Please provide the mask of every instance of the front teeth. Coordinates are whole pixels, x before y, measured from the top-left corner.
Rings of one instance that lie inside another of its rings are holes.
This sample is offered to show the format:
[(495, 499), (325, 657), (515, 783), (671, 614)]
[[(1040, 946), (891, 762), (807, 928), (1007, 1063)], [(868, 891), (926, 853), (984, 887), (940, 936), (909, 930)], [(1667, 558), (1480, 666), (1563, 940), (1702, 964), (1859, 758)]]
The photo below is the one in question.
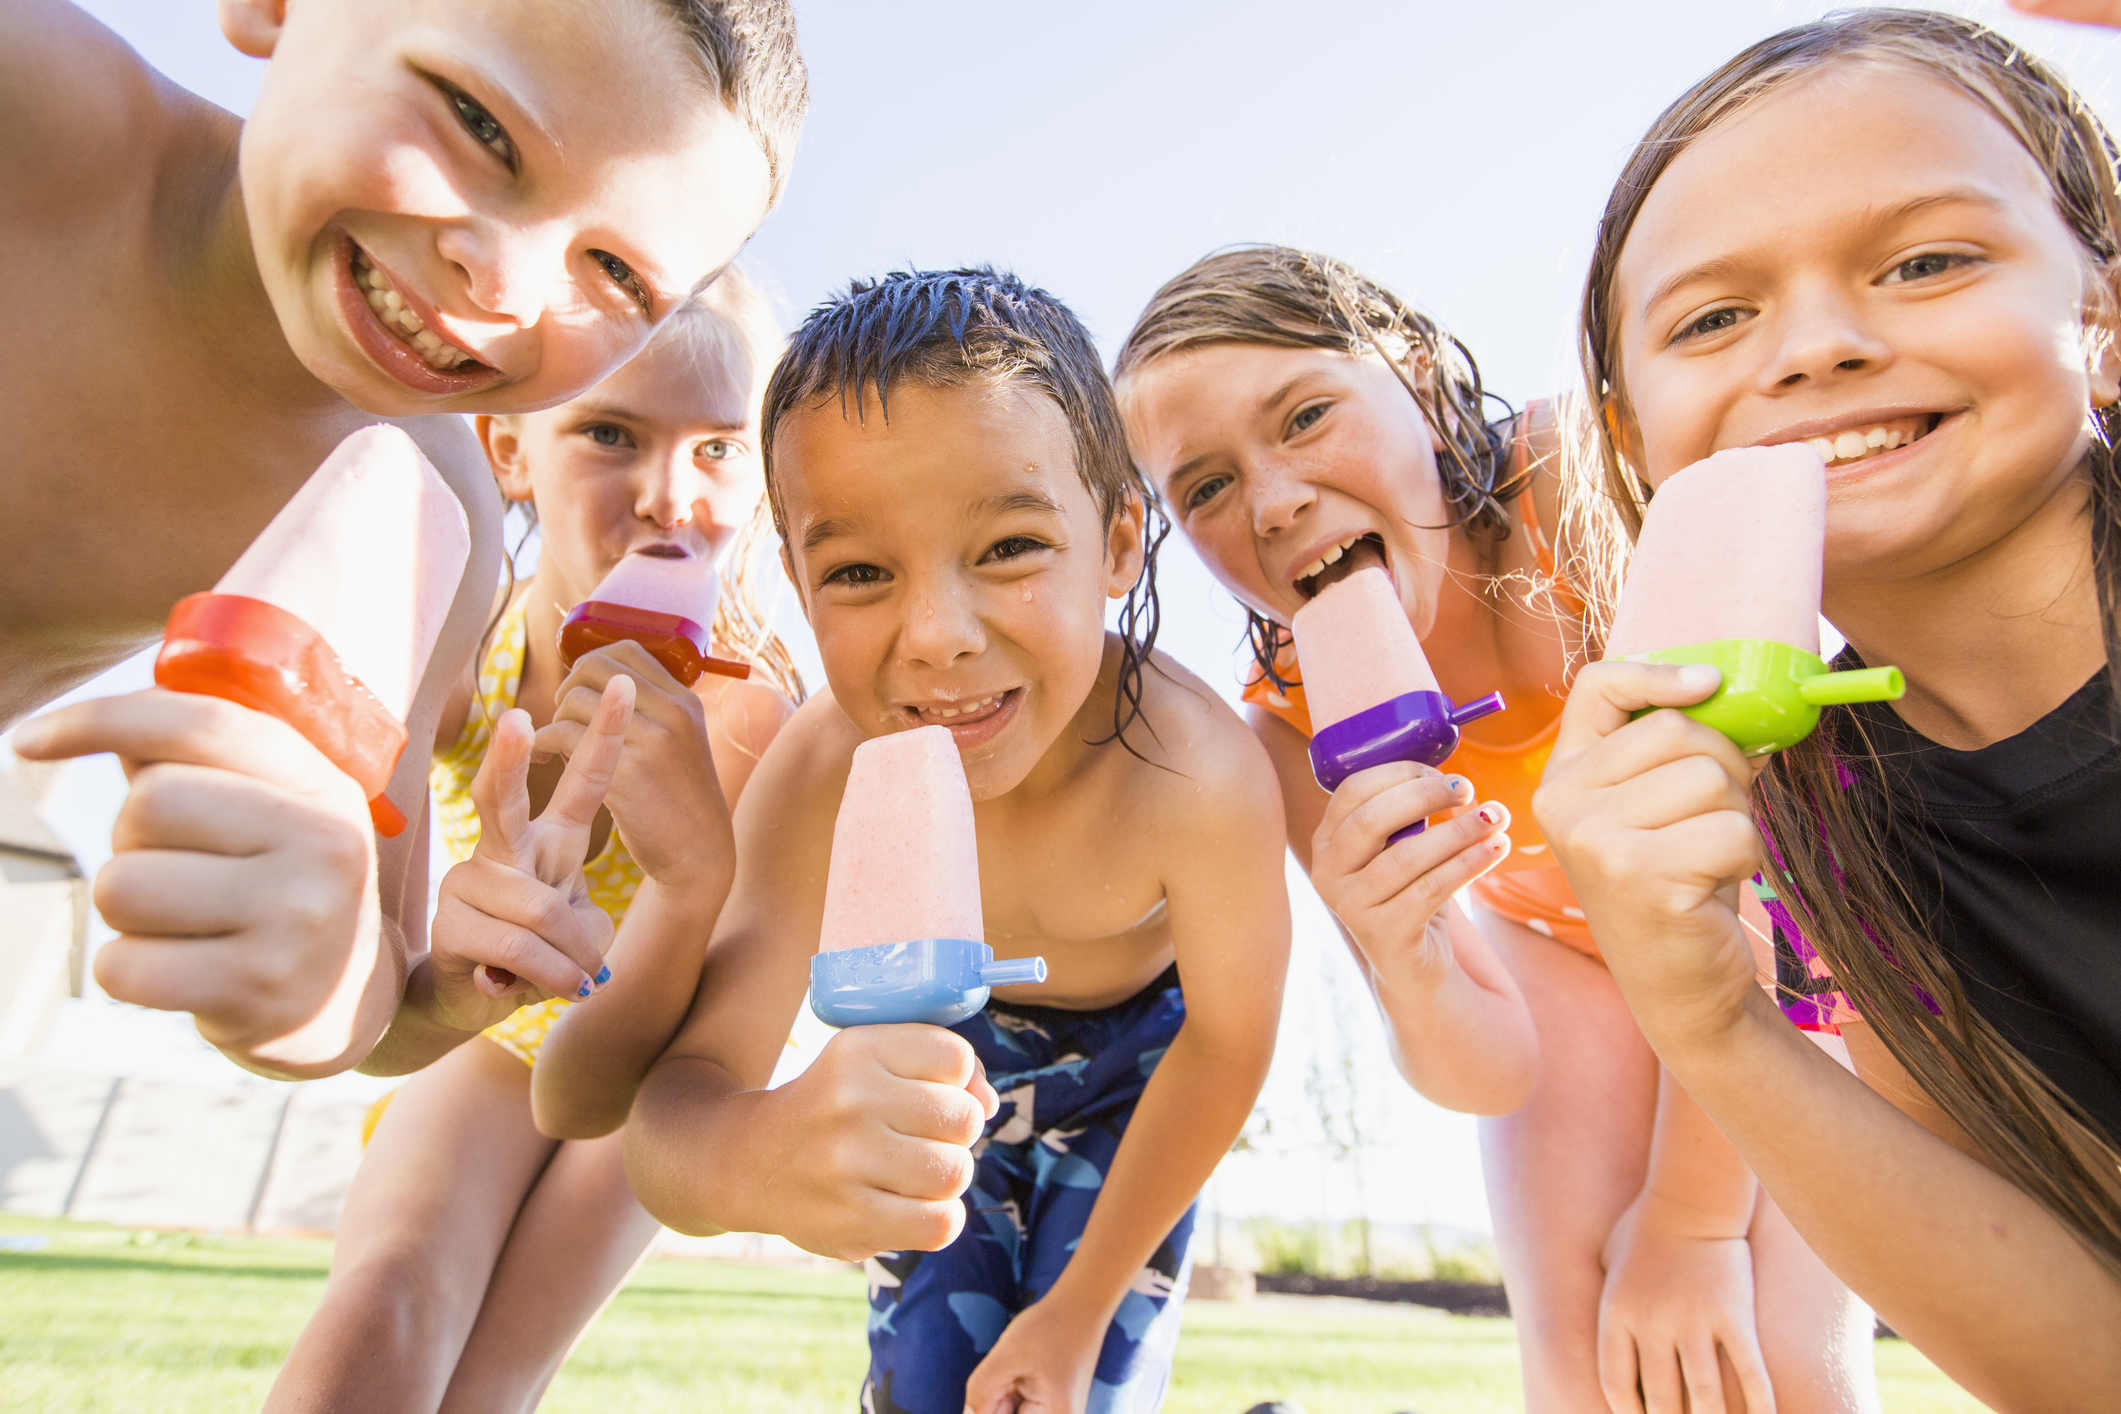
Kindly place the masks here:
[(1343, 557), (1347, 550), (1363, 538), (1363, 534), (1358, 534), (1330, 548), (1322, 557), (1303, 569), (1296, 578), (1300, 580), (1309, 578), (1323, 571), (1327, 566), (1336, 562)]
[(1864, 430), (1845, 430), (1831, 437), (1821, 436), (1806, 439), (1806, 444), (1818, 453), (1827, 465), (1843, 464), (1907, 445), (1920, 438), (1921, 434), (1904, 432), (1899, 428), (1880, 425)]
[(356, 279), (368, 304), (386, 327), (394, 327), (429, 366), (440, 371), (454, 371), (471, 360), (469, 355), (435, 335), (406, 304), (362, 250), (356, 247), (353, 264)]
[(921, 715), (948, 719), (964, 715), (975, 715), (1000, 701), (1005, 694), (997, 694), (952, 708), (919, 708)]

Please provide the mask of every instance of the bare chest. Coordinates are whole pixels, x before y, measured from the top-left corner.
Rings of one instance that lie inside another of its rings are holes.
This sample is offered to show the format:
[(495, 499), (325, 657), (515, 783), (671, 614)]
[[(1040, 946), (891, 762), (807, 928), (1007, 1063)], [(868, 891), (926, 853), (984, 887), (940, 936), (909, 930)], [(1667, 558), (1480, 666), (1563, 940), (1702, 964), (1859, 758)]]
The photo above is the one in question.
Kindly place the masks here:
[(14, 242), (0, 290), (0, 506), (0, 720), (9, 719), (152, 642), (174, 600), (212, 585), (342, 436), (371, 419), (322, 390), (299, 407), (247, 384), (235, 371), (201, 355), (199, 339), (175, 325), (153, 287), (149, 259), (123, 230), (87, 229), (57, 250), (51, 240)]

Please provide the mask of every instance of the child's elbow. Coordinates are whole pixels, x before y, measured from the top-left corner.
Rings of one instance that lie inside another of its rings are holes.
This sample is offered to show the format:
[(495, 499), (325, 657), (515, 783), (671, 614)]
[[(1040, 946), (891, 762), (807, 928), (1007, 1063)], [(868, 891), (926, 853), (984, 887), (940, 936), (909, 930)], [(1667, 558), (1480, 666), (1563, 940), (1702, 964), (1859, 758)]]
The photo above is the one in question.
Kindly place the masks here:
[(601, 1138), (619, 1130), (626, 1122), (628, 1105), (616, 1103), (612, 1098), (571, 1094), (561, 1085), (547, 1081), (534, 1072), (532, 1090), (532, 1114), (537, 1130), (546, 1138), (556, 1140), (587, 1140)]

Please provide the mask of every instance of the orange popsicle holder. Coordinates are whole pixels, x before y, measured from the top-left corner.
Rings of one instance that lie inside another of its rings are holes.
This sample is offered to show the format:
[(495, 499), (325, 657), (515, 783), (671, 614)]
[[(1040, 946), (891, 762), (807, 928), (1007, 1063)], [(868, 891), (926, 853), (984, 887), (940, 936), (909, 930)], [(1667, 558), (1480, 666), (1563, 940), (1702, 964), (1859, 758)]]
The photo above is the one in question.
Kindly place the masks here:
[(706, 671), (738, 679), (748, 679), (751, 665), (717, 658), (708, 653), (709, 632), (691, 619), (608, 601), (587, 600), (576, 605), (564, 618), (557, 641), (563, 663), (570, 667), (582, 655), (623, 640), (641, 643), (680, 683), (690, 686)]
[(408, 739), (407, 729), (366, 686), (347, 672), (328, 643), (303, 619), (268, 602), (239, 595), (200, 593), (181, 599), (172, 611), (153, 674), (158, 685), (172, 690), (219, 697), (275, 717), (293, 728), (360, 786), (368, 799), (371, 818), (378, 833), (391, 838), (403, 831), (408, 821), (383, 794)]

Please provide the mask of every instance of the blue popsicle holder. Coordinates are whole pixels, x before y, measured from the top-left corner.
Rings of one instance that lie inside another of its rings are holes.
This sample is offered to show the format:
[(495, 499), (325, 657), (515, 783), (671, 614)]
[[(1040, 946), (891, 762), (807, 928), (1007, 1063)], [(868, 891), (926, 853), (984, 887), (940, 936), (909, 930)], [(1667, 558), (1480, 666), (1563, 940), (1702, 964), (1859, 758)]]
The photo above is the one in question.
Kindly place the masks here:
[[(1458, 707), (1442, 692), (1421, 691), (1406, 693), (1344, 719), (1316, 732), (1308, 748), (1315, 777), (1322, 788), (1332, 793), (1350, 774), (1386, 763), (1407, 761), (1438, 767), (1458, 748), (1462, 726), (1505, 708), (1500, 693), (1491, 693)], [(1390, 836), (1394, 842), (1423, 831), (1426, 822), (1418, 820)]]
[(987, 944), (956, 938), (930, 938), (821, 952), (810, 960), (811, 1008), (818, 1018), (833, 1028), (865, 1024), (924, 1023), (948, 1027), (973, 1015), (986, 1005), (992, 987), (1045, 982), (1048, 972), (1043, 957), (996, 960)]

